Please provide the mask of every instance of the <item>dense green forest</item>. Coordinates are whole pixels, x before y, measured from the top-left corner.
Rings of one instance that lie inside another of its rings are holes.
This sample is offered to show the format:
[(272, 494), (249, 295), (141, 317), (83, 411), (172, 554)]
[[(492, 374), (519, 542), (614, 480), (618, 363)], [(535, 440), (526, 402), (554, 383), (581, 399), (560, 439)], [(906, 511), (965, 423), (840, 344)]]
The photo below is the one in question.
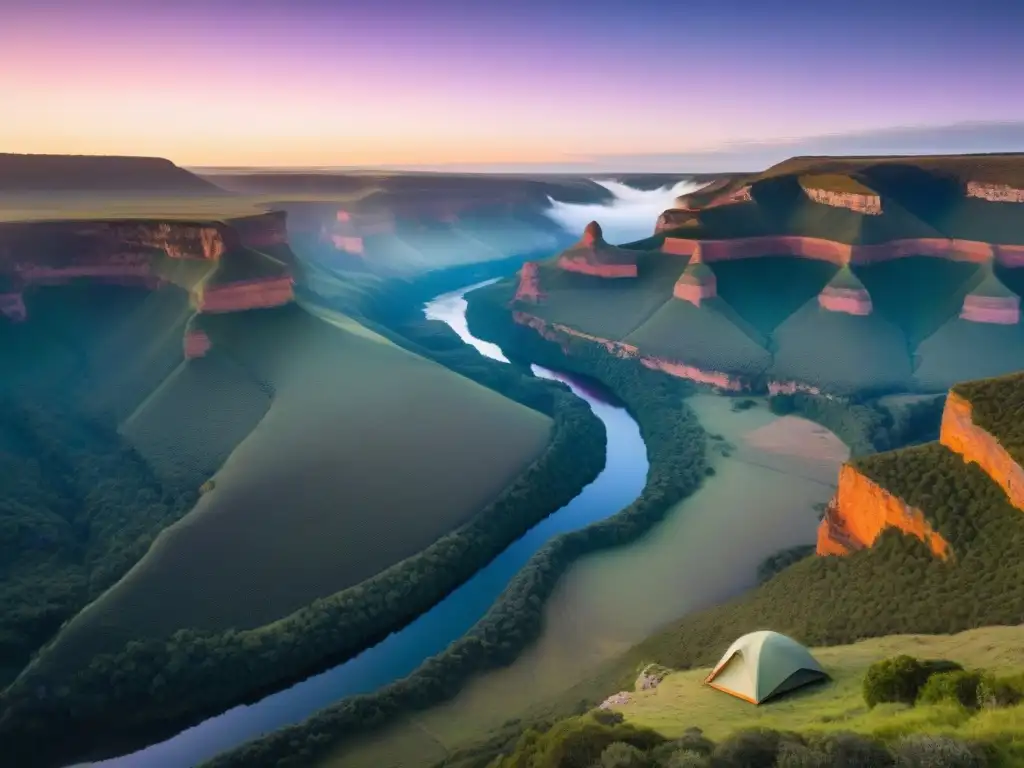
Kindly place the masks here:
[(995, 378), (962, 383), (955, 386), (953, 391), (970, 402), (972, 409), (972, 421), (996, 437), (1000, 443), (1017, 462), (1024, 464), (1024, 374), (1017, 373)]
[(363, 734), (418, 709), (429, 707), (453, 695), (473, 674), (512, 662), (541, 632), (544, 604), (569, 564), (585, 554), (634, 541), (664, 516), (674, 503), (695, 491), (705, 474), (705, 434), (684, 399), (694, 388), (688, 383), (603, 354), (584, 342), (565, 357), (558, 346), (512, 324), (500, 303), (470, 302), (470, 323), (475, 335), (498, 343), (507, 352), (514, 349), (521, 364), (530, 361), (594, 378), (604, 384), (636, 417), (647, 447), (650, 464), (645, 490), (635, 502), (612, 517), (573, 532), (557, 536), (540, 549), (513, 579), (491, 609), (471, 630), (442, 653), (426, 661), (415, 673), (373, 693), (347, 698), (323, 710), (299, 725), (289, 727), (218, 757), (206, 764), (212, 768), (306, 765), (344, 739)]
[(5, 490), (0, 498), (0, 682), (7, 683), (25, 664), (30, 656), (58, 630), (60, 625), (122, 576), (146, 551), (159, 531), (182, 516), (192, 505), (198, 493), (163, 488), (139, 454), (118, 436), (114, 419), (50, 400), (42, 403), (27, 392), (0, 397), (0, 486)]

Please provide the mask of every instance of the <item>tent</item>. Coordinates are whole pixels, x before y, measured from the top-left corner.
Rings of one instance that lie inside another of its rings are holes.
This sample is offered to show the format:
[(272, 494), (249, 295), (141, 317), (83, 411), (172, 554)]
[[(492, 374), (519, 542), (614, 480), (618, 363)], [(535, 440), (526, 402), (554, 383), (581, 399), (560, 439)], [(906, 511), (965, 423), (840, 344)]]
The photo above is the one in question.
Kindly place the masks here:
[(787, 636), (771, 631), (758, 631), (743, 636), (732, 644), (706, 679), (704, 684), (754, 704), (760, 704), (768, 699), (820, 680), (829, 679), (827, 674), (804, 646)]

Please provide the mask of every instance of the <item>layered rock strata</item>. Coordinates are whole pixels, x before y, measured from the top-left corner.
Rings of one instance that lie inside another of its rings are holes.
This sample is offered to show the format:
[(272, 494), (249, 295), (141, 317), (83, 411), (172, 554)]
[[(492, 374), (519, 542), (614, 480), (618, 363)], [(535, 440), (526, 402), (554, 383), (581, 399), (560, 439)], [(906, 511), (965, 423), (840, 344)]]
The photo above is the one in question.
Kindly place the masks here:
[(940, 430), (940, 442), (952, 451), (963, 457), (965, 462), (978, 464), (1003, 490), (1012, 504), (1019, 509), (1024, 510), (1024, 470), (1008, 453), (996, 437), (974, 423), (971, 403), (952, 390), (946, 398)]
[(673, 296), (699, 307), (703, 301), (717, 297), (717, 279), (712, 269), (702, 262), (698, 252), (692, 259), (674, 285)]
[(818, 295), (818, 304), (826, 311), (837, 312), (860, 316), (866, 316), (872, 313), (873, 307), (870, 295), (858, 278), (844, 265)]
[(1006, 287), (993, 272), (990, 266), (985, 265), (985, 275), (981, 283), (965, 297), (960, 314), (961, 319), (971, 322), (1007, 325), (1016, 325), (1020, 319), (1020, 298)]
[(585, 229), (582, 238), (575, 244), (560, 254), (555, 261), (556, 266), (565, 271), (607, 278), (635, 278), (637, 274), (636, 252), (610, 245), (604, 239), (600, 225), (596, 222), (590, 222)]
[(843, 208), (867, 215), (882, 215), (882, 205), (880, 197), (876, 195), (841, 192), (823, 189), (811, 188), (805, 188), (805, 192), (811, 200), (817, 203), (839, 208)]
[(909, 505), (847, 464), (840, 469), (839, 482), (836, 495), (819, 525), (816, 551), (818, 555), (843, 555), (872, 545), (885, 529), (894, 528), (920, 539), (938, 559), (947, 560), (952, 554), (951, 548), (942, 536), (931, 527), (922, 511)]
[(966, 194), (970, 197), (986, 200), (992, 202), (1024, 203), (1024, 189), (1017, 188), (1002, 184), (994, 184), (972, 181), (967, 183)]
[(195, 359), (204, 357), (212, 347), (212, 342), (209, 337), (203, 330), (190, 327), (186, 332), (183, 339), (183, 350), (185, 359)]
[(859, 244), (853, 245), (825, 239), (795, 236), (774, 236), (742, 238), (723, 240), (698, 240), (666, 236), (661, 247), (663, 253), (686, 256), (692, 256), (699, 252), (704, 263), (773, 256), (793, 256), (831, 262), (837, 265), (857, 265), (877, 263), (912, 256), (929, 256), (964, 262), (982, 263), (995, 260), (1008, 266), (1024, 265), (1024, 246), (995, 245), (976, 241), (929, 238), (894, 240), (884, 243), (867, 245)]

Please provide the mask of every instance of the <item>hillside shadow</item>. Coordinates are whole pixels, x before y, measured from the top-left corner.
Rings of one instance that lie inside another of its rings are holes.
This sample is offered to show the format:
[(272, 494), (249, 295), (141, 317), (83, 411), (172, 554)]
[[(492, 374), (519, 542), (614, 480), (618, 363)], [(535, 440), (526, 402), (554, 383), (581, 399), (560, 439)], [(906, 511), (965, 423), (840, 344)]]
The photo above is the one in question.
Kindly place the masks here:
[(883, 209), (887, 197), (893, 199), (903, 208), (935, 228), (944, 220), (961, 200), (963, 194), (960, 182), (954, 177), (927, 171), (915, 165), (900, 163), (881, 163), (864, 169), (863, 174), (869, 180), (871, 187), (877, 190), (883, 198)]

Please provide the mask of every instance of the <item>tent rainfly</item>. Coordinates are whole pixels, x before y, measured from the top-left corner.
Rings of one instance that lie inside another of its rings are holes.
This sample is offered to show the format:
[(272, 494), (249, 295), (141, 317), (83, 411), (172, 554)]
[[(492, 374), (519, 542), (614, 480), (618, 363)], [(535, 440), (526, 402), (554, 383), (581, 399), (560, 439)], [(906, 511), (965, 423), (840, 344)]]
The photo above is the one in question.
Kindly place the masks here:
[(804, 646), (789, 637), (773, 631), (757, 631), (741, 637), (732, 644), (706, 679), (704, 684), (754, 704), (760, 704), (768, 699), (829, 677)]

